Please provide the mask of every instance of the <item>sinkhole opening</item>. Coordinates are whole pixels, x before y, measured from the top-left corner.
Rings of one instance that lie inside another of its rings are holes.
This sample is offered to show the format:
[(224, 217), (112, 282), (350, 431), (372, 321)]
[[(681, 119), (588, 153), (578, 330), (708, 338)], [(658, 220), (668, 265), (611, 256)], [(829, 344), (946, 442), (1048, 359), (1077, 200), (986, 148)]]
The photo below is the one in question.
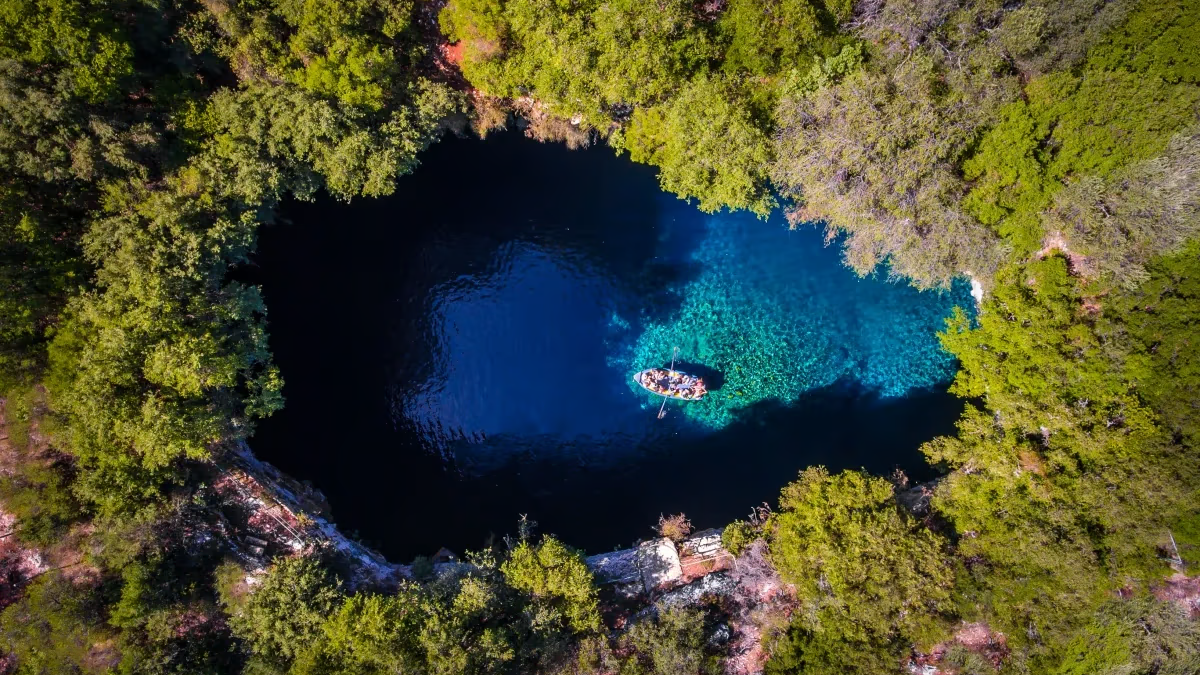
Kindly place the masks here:
[[(826, 246), (819, 227), (787, 228), (780, 216), (765, 221), (740, 213), (705, 214), (659, 189), (653, 171), (600, 148), (578, 151), (536, 143), (511, 132), (480, 139), (446, 138), (424, 153), (421, 167), (386, 198), (341, 203), (327, 197), (283, 205), (278, 223), (263, 230), (253, 266), (239, 273), (261, 286), (267, 303), (271, 346), (285, 378), (286, 409), (260, 424), (251, 444), (257, 455), (323, 491), (339, 524), (398, 561), (442, 548), (476, 549), (513, 530), (520, 513), (575, 546), (598, 552), (648, 536), (660, 513), (684, 511), (699, 526), (721, 526), (769, 500), (803, 468), (815, 464), (887, 474), (899, 467), (916, 480), (931, 474), (917, 451), (922, 441), (951, 432), (964, 404), (944, 391), (956, 365), (935, 336), (954, 307), (973, 307), (966, 284), (941, 292), (924, 292), (881, 278), (859, 278), (841, 264), (839, 245)], [(634, 372), (669, 364), (676, 353), (679, 368), (704, 377), (710, 390), (702, 400), (666, 403), (633, 383)]]

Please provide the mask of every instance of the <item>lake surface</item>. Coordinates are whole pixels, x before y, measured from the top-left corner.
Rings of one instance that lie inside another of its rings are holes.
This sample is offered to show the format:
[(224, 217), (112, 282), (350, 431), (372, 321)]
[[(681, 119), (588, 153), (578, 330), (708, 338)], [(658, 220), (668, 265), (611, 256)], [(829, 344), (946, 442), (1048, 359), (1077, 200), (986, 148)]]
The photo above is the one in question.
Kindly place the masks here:
[[(721, 526), (766, 500), (773, 503), (781, 487), (812, 463), (889, 473), (898, 466), (917, 479), (930, 474), (918, 452), (920, 442), (951, 431), (963, 404), (943, 391), (955, 368), (935, 337), (952, 307), (972, 305), (966, 288), (924, 293), (881, 278), (860, 279), (842, 265), (837, 244), (826, 247), (818, 227), (788, 230), (780, 216), (764, 222), (744, 213), (708, 215), (658, 189), (653, 170), (617, 157), (606, 147), (574, 152), (507, 133), (481, 140), (448, 138), (427, 151), (416, 174), (401, 179), (396, 194), (384, 199), (285, 204), (280, 223), (262, 230), (255, 266), (242, 276), (262, 285), (269, 310), (271, 345), (285, 378), (286, 409), (261, 424), (251, 444), (259, 456), (326, 493), (338, 524), (401, 562), (446, 547), (461, 552), (513, 531), (520, 513), (574, 545), (596, 553), (649, 536), (660, 513), (686, 512), (698, 527)], [(676, 348), (681, 368), (705, 376), (711, 391), (700, 403), (668, 402), (664, 419), (657, 419), (660, 402), (633, 384), (631, 375), (644, 367), (668, 365)]]

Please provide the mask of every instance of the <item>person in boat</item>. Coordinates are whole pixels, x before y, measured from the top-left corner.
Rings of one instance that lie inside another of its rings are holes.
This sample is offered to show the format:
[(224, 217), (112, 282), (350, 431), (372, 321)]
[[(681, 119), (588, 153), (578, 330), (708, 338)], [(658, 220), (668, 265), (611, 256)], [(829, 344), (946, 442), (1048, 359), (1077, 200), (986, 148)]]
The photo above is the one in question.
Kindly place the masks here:
[(657, 394), (673, 398), (688, 400), (695, 400), (701, 398), (707, 391), (702, 378), (675, 371), (660, 368), (648, 371), (640, 376), (639, 381), (648, 389)]
[(670, 379), (665, 371), (656, 371), (653, 382), (655, 392), (662, 394), (668, 394), (670, 391)]

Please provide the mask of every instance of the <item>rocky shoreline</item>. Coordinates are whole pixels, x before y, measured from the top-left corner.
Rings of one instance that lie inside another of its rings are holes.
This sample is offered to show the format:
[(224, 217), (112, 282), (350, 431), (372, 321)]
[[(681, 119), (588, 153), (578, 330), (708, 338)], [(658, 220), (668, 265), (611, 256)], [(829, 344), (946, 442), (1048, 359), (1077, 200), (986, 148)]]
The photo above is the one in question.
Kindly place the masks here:
[[(721, 545), (721, 530), (708, 529), (677, 541), (661, 536), (625, 549), (592, 555), (584, 559), (600, 588), (603, 615), (615, 635), (664, 609), (695, 606), (714, 601), (721, 603), (726, 620), (711, 631), (710, 642), (728, 654), (726, 671), (732, 675), (760, 673), (766, 660), (761, 641), (769, 626), (791, 613), (795, 591), (782, 582), (766, 558), (763, 541), (736, 557)], [(348, 536), (337, 527), (321, 492), (257, 458), (247, 443), (239, 443), (216, 462), (198, 464), (200, 493), (206, 506), (198, 511), (181, 504), (189, 545), (198, 549), (215, 546), (246, 569), (245, 588), (255, 587), (278, 557), (322, 554), (342, 573), (348, 589), (386, 592), (414, 576), (413, 566), (391, 562), (380, 553)], [(68, 570), (71, 577), (85, 577), (100, 573), (87, 563), (82, 540), (93, 526), (86, 522), (78, 525), (51, 551), (22, 544), (14, 535), (20, 523), (0, 506), (0, 608), (16, 601), (27, 584), (50, 570)], [(0, 399), (0, 474), (12, 475), (19, 455), (9, 440), (3, 399)], [(469, 564), (443, 548), (432, 560), (435, 575), (453, 575)], [(36, 420), (29, 431), (35, 454), (53, 453), (50, 441), (41, 434)]]
[[(761, 641), (771, 625), (790, 615), (794, 604), (794, 589), (782, 581), (767, 559), (765, 543), (759, 541), (737, 557), (721, 545), (721, 529), (707, 529), (677, 542), (662, 536), (626, 549), (590, 555), (584, 560), (600, 586), (610, 628), (618, 633), (663, 609), (694, 606), (716, 599), (725, 607), (728, 620), (714, 629), (709, 641), (727, 651), (726, 672), (732, 675), (761, 674), (767, 656)], [(322, 552), (334, 556), (347, 572), (348, 587), (385, 589), (413, 576), (412, 566), (390, 562), (382, 554), (343, 534), (328, 515), (328, 506), (321, 492), (296, 480), (259, 458), (243, 443), (224, 462), (214, 489), (246, 510), (247, 518), (226, 537), (251, 570), (247, 582), (252, 585), (266, 571), (272, 553), (287, 555)], [(434, 573), (446, 575), (467, 564), (445, 550), (434, 558)]]

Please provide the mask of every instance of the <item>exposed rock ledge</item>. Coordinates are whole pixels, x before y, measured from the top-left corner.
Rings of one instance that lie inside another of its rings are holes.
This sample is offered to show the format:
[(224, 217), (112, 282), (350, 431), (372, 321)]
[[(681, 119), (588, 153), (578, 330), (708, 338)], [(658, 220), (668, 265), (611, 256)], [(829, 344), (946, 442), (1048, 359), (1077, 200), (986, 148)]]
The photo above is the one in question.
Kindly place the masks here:
[[(325, 500), (319, 491), (288, 476), (272, 465), (256, 458), (248, 446), (242, 444), (224, 462), (214, 488), (221, 497), (235, 502), (247, 512), (247, 518), (227, 536), (238, 555), (258, 568), (264, 568), (271, 552), (326, 550), (333, 553), (350, 567), (350, 587), (385, 586), (411, 576), (411, 566), (392, 563), (376, 551), (345, 536), (331, 520)], [(721, 530), (709, 529), (698, 533), (677, 545), (668, 538), (652, 539), (632, 548), (589, 556), (585, 561), (601, 585), (610, 585), (618, 596), (626, 599), (653, 598), (710, 574), (734, 569), (736, 558), (721, 546)], [(435, 567), (448, 569), (463, 565), (451, 553), (435, 558)]]
[(231, 536), (231, 545), (240, 546), (238, 552), (261, 568), (266, 565), (268, 548), (281, 548), (299, 552), (323, 549), (334, 553), (350, 567), (349, 583), (351, 587), (387, 585), (411, 574), (409, 566), (390, 563), (378, 552), (345, 536), (328, 517), (328, 505), (319, 491), (288, 476), (272, 465), (256, 458), (248, 446), (243, 442), (221, 467), (221, 477), (214, 486), (218, 494), (237, 501), (249, 511), (245, 534)]
[(640, 596), (651, 597), (711, 573), (732, 569), (735, 558), (721, 546), (721, 530), (710, 529), (696, 534), (678, 546), (667, 537), (644, 542), (633, 548), (594, 555), (587, 558), (586, 563), (600, 583), (612, 585), (618, 596), (628, 598)]

